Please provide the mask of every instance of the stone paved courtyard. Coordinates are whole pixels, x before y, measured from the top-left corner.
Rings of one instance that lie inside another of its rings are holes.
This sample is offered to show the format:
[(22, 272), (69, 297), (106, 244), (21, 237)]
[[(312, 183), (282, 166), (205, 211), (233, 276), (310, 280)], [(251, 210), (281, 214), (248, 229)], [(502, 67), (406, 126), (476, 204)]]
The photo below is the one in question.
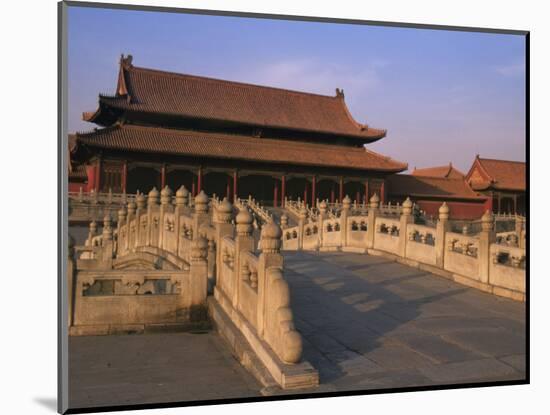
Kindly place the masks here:
[[(396, 263), (381, 257), (347, 253), (296, 253), (285, 253), (285, 277), (290, 285), (296, 324), (304, 337), (304, 357), (319, 370), (321, 385), (317, 391), (342, 391), (502, 380), (519, 380), (525, 378), (525, 304), (483, 293), (431, 274)], [(202, 333), (171, 333), (116, 336), (74, 337), (70, 339), (70, 383), (71, 407), (135, 403), (163, 402), (259, 396), (262, 388), (247, 371), (233, 358), (223, 342), (214, 332)]]
[(322, 390), (371, 389), (469, 382), (521, 379), (525, 378), (525, 353), (526, 349), (525, 304), (483, 293), (437, 276), (393, 262), (382, 257), (343, 253), (312, 253), (299, 252), (285, 254), (286, 277), (291, 287), (296, 323), (305, 340), (304, 358), (308, 360), (319, 370)]
[(69, 356), (70, 406), (81, 408), (95, 406), (139, 404), (259, 396), (261, 387), (251, 375), (234, 359), (220, 337), (213, 332), (195, 333), (166, 333), (131, 335), (70, 337)]

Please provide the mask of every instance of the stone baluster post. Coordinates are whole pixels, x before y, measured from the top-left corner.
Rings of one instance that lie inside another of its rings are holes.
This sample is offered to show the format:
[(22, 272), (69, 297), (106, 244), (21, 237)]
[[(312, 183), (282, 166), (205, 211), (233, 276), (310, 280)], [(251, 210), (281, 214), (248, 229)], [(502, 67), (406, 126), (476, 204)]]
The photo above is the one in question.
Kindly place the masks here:
[(76, 278), (76, 266), (74, 258), (74, 252), (75, 240), (69, 233), (68, 238), (67, 265), (67, 282), (68, 304), (68, 327), (71, 327), (73, 324), (74, 313), (74, 309)]
[(319, 248), (323, 248), (323, 234), (324, 220), (326, 219), (327, 213), (327, 203), (324, 199), (318, 204), (319, 211), (317, 227), (318, 227), (318, 240)]
[(215, 224), (214, 222), (215, 230), (216, 254), (216, 264), (215, 281), (212, 282), (212, 285), (220, 284), (223, 292), (224, 290), (224, 283), (223, 278), (226, 276), (220, 275), (223, 269), (222, 265), (222, 252), (221, 248), (222, 244), (221, 241), (226, 236), (233, 237), (234, 227), (232, 223), (233, 213), (233, 206), (226, 198), (216, 206)]
[(147, 229), (142, 229), (141, 224), (141, 217), (146, 214), (146, 198), (144, 194), (138, 191), (136, 194), (136, 231), (135, 244), (133, 248), (138, 247), (141, 236), (143, 233), (147, 234)]
[(113, 257), (113, 232), (111, 218), (109, 214), (106, 214), (104, 218), (103, 224), (102, 237), (102, 252), (101, 259), (102, 261), (111, 262)]
[(481, 219), (481, 231), (479, 235), (479, 240), (478, 259), (480, 268), (479, 270), (480, 282), (488, 284), (489, 282), (490, 250), (490, 245), (496, 241), (496, 234), (494, 230), (494, 218), (492, 213), (488, 209)]
[[(153, 236), (155, 228), (154, 219), (158, 213), (159, 201), (159, 193), (155, 186), (149, 193), (147, 199), (147, 215), (146, 240), (145, 244), (148, 246), (156, 246), (159, 240), (154, 240)], [(155, 226), (159, 226), (158, 222)]]
[(233, 284), (234, 289), (233, 306), (237, 309), (241, 310), (240, 303), (242, 282), (241, 275), (241, 270), (243, 263), (243, 254), (247, 252), (254, 252), (254, 239), (252, 235), (253, 227), (253, 217), (245, 206), (244, 208), (241, 208), (235, 219), (236, 225), (235, 250), (235, 254)]
[(286, 229), (288, 226), (288, 217), (287, 215), (283, 213), (281, 216), (280, 220), (281, 222), (281, 229)]
[(193, 217), (193, 237), (195, 238), (198, 234), (201, 224), (209, 222), (209, 217), (208, 208), (209, 198), (202, 189), (199, 194), (195, 197), (194, 202), (194, 209), (195, 211)]
[[(197, 235), (195, 239), (192, 241), (190, 255), (190, 269), (189, 273), (190, 281), (191, 311), (191, 321), (195, 320), (194, 309), (200, 309), (204, 310), (207, 294), (207, 278), (208, 280), (207, 259), (208, 241), (203, 236)], [(200, 319), (202, 316), (198, 315), (196, 319)]]
[[(127, 205), (127, 215), (126, 219), (127, 227), (127, 233), (126, 244), (125, 249), (128, 251), (133, 250), (136, 244), (137, 236), (137, 231), (139, 224), (136, 218), (137, 206), (134, 201), (130, 201)], [(130, 240), (131, 231), (132, 225), (132, 221), (134, 224), (134, 232), (133, 241)], [(130, 243), (133, 242), (133, 244)]]
[(444, 268), (445, 248), (445, 234), (450, 230), (450, 226), (449, 215), (450, 210), (445, 201), (440, 207), (438, 213), (439, 213), (438, 220), (436, 226), (435, 244), (436, 260), (436, 266), (443, 269)]
[(378, 216), (379, 206), (380, 200), (378, 195), (375, 192), (369, 200), (369, 206), (367, 224), (367, 249), (373, 249), (374, 247), (376, 227), (376, 217)]
[[(117, 226), (117, 232), (116, 251), (120, 254), (125, 251), (127, 244), (128, 230), (127, 223), (127, 215), (126, 208), (123, 204), (118, 211)], [(123, 226), (125, 230), (123, 232)]]
[(298, 216), (298, 250), (302, 250), (303, 248), (304, 228), (307, 216), (307, 210), (306, 208), (303, 204), (300, 208)]
[(517, 215), (515, 215), (515, 232), (518, 238), (519, 241), (521, 234), (521, 233), (523, 229), (523, 221), (521, 216)]
[(216, 244), (215, 237), (213, 236), (208, 239), (208, 248), (207, 263), (208, 261), (207, 290), (209, 295), (213, 294), (214, 284), (215, 286), (216, 258)]
[(350, 197), (347, 194), (342, 201), (342, 206), (340, 218), (340, 227), (341, 247), (346, 247), (347, 245), (348, 225), (347, 227), (348, 220), (347, 220), (350, 213), (351, 201)]
[(184, 215), (187, 210), (188, 198), (189, 193), (186, 188), (182, 185), (176, 192), (175, 196), (174, 221), (174, 227), (176, 242), (175, 253), (179, 252), (180, 245), (181, 241), (181, 216)]
[(85, 245), (90, 246), (94, 245), (93, 244), (92, 240), (95, 235), (96, 237), (97, 233), (97, 225), (96, 221), (92, 221), (89, 225), (89, 230), (88, 237), (86, 241)]
[(527, 232), (526, 226), (527, 228), (526, 222), (526, 218), (521, 218), (522, 225), (521, 230), (518, 236), (518, 247), (522, 249), (526, 249), (526, 230)]
[(166, 185), (162, 190), (160, 194), (161, 195), (160, 202), (161, 200), (159, 219), (159, 227), (160, 225), (159, 233), (158, 246), (163, 249), (167, 249), (166, 234), (167, 230), (165, 228), (165, 217), (167, 213), (171, 213), (174, 211), (174, 207), (172, 203), (172, 197), (173, 193), (171, 189)]
[(398, 251), (399, 255), (404, 258), (406, 255), (406, 246), (408, 239), (408, 233), (407, 228), (409, 224), (414, 222), (414, 218), (412, 214), (413, 209), (413, 204), (411, 200), (407, 197), (402, 206), (400, 219), (399, 242), (399, 247)]
[(283, 266), (283, 257), (280, 253), (282, 241), (282, 230), (275, 222), (270, 221), (262, 228), (261, 237), (261, 252), (258, 263), (258, 288), (257, 325), (257, 329), (260, 337), (264, 337), (266, 322), (266, 317), (268, 298), (269, 293), (266, 292), (266, 281), (269, 269), (278, 269), (282, 270)]

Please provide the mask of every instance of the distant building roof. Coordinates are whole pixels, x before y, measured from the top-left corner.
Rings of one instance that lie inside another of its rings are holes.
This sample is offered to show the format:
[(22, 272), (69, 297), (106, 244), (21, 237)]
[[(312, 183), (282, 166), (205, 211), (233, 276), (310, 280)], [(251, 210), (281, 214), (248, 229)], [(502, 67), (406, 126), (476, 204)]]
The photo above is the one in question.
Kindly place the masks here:
[(416, 176), (405, 174), (397, 174), (388, 177), (388, 194), (396, 196), (405, 197), (409, 196), (418, 198), (423, 197), (443, 199), (459, 199), (484, 200), (487, 198), (480, 195), (470, 188), (467, 182), (462, 178), (430, 177)]
[(239, 135), (139, 126), (127, 124), (118, 124), (88, 133), (79, 133), (75, 135), (79, 147), (85, 146), (138, 152), (171, 154), (198, 157), (209, 157), (221, 159), (234, 159), (298, 165), (310, 165), (390, 172), (399, 172), (407, 169), (407, 164), (396, 161), (362, 147), (349, 147), (299, 142), (290, 140), (270, 139)]
[(501, 190), (526, 191), (526, 164), (522, 162), (504, 160), (481, 158), (477, 156), (466, 178), (474, 190), (488, 190), (490, 189)]
[(83, 113), (84, 120), (94, 122), (101, 125), (110, 125), (114, 122), (113, 109), (143, 114), (162, 114), (167, 116), (223, 122), (229, 122), (266, 128), (284, 129), (356, 138), (365, 143), (375, 141), (385, 136), (387, 131), (369, 127), (354, 120), (345, 104), (343, 91), (337, 89), (336, 96), (329, 96), (237, 82), (136, 67), (132, 65), (132, 57), (121, 58), (117, 89), (115, 96), (100, 95), (99, 108), (94, 112)]
[(464, 178), (464, 173), (463, 173), (452, 166), (452, 162), (447, 165), (417, 169), (416, 167), (412, 173), (412, 175), (416, 176), (429, 177), (434, 177), (457, 178)]

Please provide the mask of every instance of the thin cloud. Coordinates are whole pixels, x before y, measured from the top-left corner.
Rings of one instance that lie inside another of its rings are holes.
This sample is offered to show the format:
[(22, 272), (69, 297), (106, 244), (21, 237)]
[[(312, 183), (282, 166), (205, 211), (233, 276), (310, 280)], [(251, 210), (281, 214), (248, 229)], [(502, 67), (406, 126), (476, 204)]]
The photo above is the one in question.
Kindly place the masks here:
[(495, 68), (495, 71), (499, 74), (506, 77), (511, 77), (520, 76), (524, 74), (525, 72), (525, 64), (523, 63), (514, 63), (516, 64), (511, 64), (507, 65), (499, 66)]
[(376, 60), (358, 71), (340, 64), (323, 62), (312, 59), (296, 59), (269, 63), (257, 66), (253, 72), (248, 72), (245, 76), (248, 82), (277, 87), (329, 95), (335, 95), (335, 88), (342, 88), (349, 91), (353, 91), (354, 95), (378, 86), (380, 82), (378, 70), (389, 64), (385, 61)]

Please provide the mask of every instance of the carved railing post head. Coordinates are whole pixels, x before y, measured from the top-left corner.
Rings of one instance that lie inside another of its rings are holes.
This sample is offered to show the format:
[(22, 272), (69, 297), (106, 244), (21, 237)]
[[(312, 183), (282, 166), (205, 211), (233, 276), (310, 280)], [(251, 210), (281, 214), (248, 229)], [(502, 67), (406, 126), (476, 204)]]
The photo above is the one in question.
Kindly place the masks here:
[(136, 203), (137, 209), (143, 210), (145, 208), (146, 204), (146, 198), (144, 194), (143, 193), (139, 193), (139, 190), (138, 193), (136, 195)]
[(380, 199), (377, 193), (374, 193), (372, 197), (371, 197), (369, 201), (369, 205), (371, 209), (378, 209), (379, 207)]
[(118, 212), (118, 225), (122, 225), (126, 220), (127, 214), (126, 210), (124, 206), (122, 206), (120, 210)]
[(177, 190), (176, 195), (176, 206), (183, 207), (187, 206), (188, 202), (189, 193), (187, 189), (183, 185)]
[(469, 227), (466, 223), (462, 228), (462, 234), (464, 235), (468, 235), (469, 233)]
[(216, 213), (216, 219), (217, 223), (231, 223), (232, 218), (233, 214), (233, 205), (229, 202), (227, 198), (225, 198), (219, 203), (218, 203), (215, 209)]
[(488, 210), (487, 209), (481, 219), (481, 227), (483, 232), (489, 232), (493, 230), (494, 222), (494, 218), (492, 212)]
[(282, 232), (281, 228), (273, 221), (269, 221), (267, 224), (262, 227), (261, 236), (261, 240), (260, 245), (263, 253), (278, 253), (280, 252)]
[(194, 240), (192, 241), (191, 245), (190, 256), (190, 260), (196, 262), (205, 261), (207, 257), (208, 251), (208, 243), (207, 239), (203, 236), (199, 236)]
[(320, 214), (324, 217), (327, 211), (327, 202), (324, 200), (322, 200), (319, 204), (318, 206)]
[(288, 216), (285, 214), (284, 213), (281, 217), (281, 228), (285, 228), (288, 227)]
[(96, 221), (91, 221), (89, 227), (89, 238), (93, 237), (93, 236), (97, 235), (97, 225)]
[(351, 206), (351, 200), (349, 196), (347, 194), (342, 201), (342, 210), (349, 210)]
[(402, 208), (402, 215), (407, 216), (413, 215), (412, 214), (413, 204), (409, 197), (408, 196), (404, 202), (403, 201)]
[(438, 212), (439, 214), (439, 220), (441, 221), (445, 221), (449, 219), (449, 214), (450, 210), (445, 201), (440, 207)]
[(307, 208), (303, 204), (300, 208), (299, 212), (299, 216), (298, 214), (300, 220), (305, 220), (305, 219), (307, 216)]
[(106, 214), (104, 218), (103, 225), (103, 231), (102, 233), (104, 241), (108, 241), (112, 240), (113, 234), (113, 233), (110, 214)]
[(207, 213), (208, 211), (208, 205), (209, 199), (205, 192), (202, 189), (201, 192), (196, 196), (194, 200), (195, 208), (195, 212), (198, 213)]
[(128, 216), (132, 216), (135, 215), (137, 206), (135, 202), (133, 201), (129, 201), (127, 205), (127, 212)]
[(172, 198), (173, 193), (171, 189), (166, 185), (162, 190), (160, 194), (161, 198), (161, 205), (166, 206), (171, 204)]
[(155, 186), (149, 193), (148, 195), (147, 202), (147, 206), (150, 208), (157, 206), (159, 203), (159, 193)]
[(240, 208), (240, 210), (235, 219), (237, 235), (240, 236), (251, 236), (253, 229), (252, 222), (253, 224), (253, 217), (246, 207)]

